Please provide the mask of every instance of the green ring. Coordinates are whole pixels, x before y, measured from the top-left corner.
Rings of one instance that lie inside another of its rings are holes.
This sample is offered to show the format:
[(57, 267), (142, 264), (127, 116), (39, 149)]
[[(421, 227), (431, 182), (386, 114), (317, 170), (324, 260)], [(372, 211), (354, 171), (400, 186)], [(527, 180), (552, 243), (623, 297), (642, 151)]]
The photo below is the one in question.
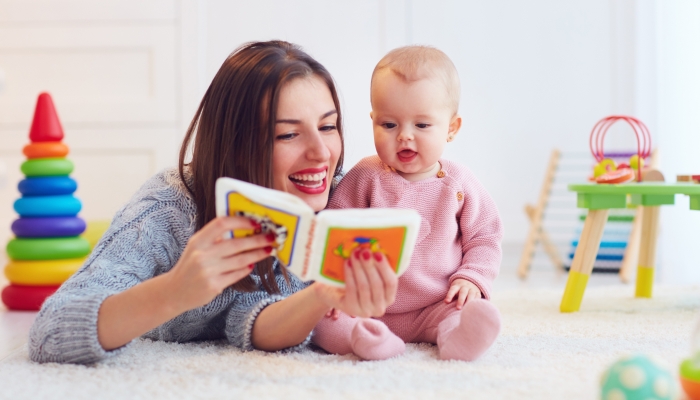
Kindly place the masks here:
[(38, 159), (33, 159), (23, 162), (21, 166), (21, 170), (24, 175), (29, 177), (40, 176), (59, 176), (68, 175), (73, 171), (74, 167), (73, 162), (65, 158), (42, 158)]
[(7, 253), (10, 258), (14, 260), (51, 260), (83, 257), (90, 253), (90, 245), (88, 241), (81, 237), (77, 236), (73, 237), (49, 238), (16, 238), (9, 241), (6, 248)]

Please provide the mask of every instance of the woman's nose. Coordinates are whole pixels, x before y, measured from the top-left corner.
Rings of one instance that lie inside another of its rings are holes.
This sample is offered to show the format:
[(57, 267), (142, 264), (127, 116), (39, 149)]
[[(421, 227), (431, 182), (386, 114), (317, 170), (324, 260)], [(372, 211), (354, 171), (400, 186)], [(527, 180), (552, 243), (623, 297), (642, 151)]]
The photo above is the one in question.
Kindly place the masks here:
[(328, 147), (323, 139), (320, 134), (317, 134), (312, 136), (312, 137), (308, 143), (307, 152), (307, 157), (312, 160), (317, 161), (325, 161), (329, 159), (331, 155), (331, 153)]

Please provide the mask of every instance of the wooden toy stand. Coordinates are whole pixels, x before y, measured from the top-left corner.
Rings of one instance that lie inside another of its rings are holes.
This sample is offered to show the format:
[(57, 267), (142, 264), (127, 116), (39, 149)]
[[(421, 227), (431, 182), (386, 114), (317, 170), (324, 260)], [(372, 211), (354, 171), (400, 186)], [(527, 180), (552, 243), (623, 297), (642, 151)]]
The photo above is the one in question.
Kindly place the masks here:
[(561, 312), (573, 312), (579, 310), (588, 279), (592, 270), (609, 210), (613, 208), (626, 208), (628, 194), (633, 204), (641, 206), (641, 223), (640, 232), (641, 238), (639, 250), (635, 296), (648, 298), (652, 296), (656, 251), (656, 241), (658, 230), (659, 206), (674, 204), (675, 194), (684, 194), (690, 196), (690, 210), (700, 210), (700, 185), (692, 183), (641, 182), (612, 185), (584, 184), (569, 185), (569, 189), (577, 193), (577, 207), (589, 209), (573, 261), (560, 307)]
[(538, 243), (542, 243), (545, 251), (558, 271), (564, 271), (564, 264), (558, 253), (556, 246), (552, 243), (543, 227), (543, 219), (544, 211), (547, 206), (551, 189), (561, 156), (560, 150), (554, 149), (549, 160), (544, 180), (536, 206), (528, 205), (525, 206), (525, 211), (530, 221), (530, 227), (527, 239), (521, 257), (517, 272), (520, 278), (526, 278), (531, 264), (535, 249)]
[[(564, 294), (560, 306), (561, 312), (573, 312), (579, 310), (583, 295), (599, 249), (603, 232), (610, 209), (627, 207), (629, 197), (631, 204), (638, 206), (638, 212), (635, 218), (639, 232), (632, 231), (632, 235), (640, 235), (639, 247), (629, 246), (627, 255), (631, 259), (638, 250), (637, 273), (635, 296), (649, 298), (652, 294), (656, 254), (656, 242), (658, 231), (659, 206), (673, 204), (677, 193), (690, 196), (690, 210), (700, 210), (700, 185), (682, 182), (674, 184), (660, 182), (664, 177), (657, 171), (643, 171), (641, 161), (651, 156), (651, 137), (647, 127), (635, 117), (614, 115), (601, 119), (592, 130), (589, 143), (594, 158), (603, 166), (604, 159), (603, 144), (607, 129), (617, 121), (627, 122), (634, 131), (637, 141), (637, 163), (634, 176), (636, 182), (615, 184), (614, 176), (629, 176), (628, 170), (613, 170), (596, 178), (597, 183), (577, 184), (569, 185), (569, 190), (577, 192), (577, 206), (588, 210), (583, 229), (572, 262)], [(629, 265), (621, 269), (622, 276), (628, 276)]]

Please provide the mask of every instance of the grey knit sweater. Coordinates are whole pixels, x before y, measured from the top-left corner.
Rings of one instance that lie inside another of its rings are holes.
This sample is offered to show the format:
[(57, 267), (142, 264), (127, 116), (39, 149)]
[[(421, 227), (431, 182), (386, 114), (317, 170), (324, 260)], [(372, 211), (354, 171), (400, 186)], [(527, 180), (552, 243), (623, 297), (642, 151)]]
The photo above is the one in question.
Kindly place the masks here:
[[(29, 344), (30, 359), (39, 362), (78, 363), (85, 364), (96, 362), (119, 353), (127, 346), (111, 351), (105, 351), (97, 340), (97, 316), (101, 303), (109, 296), (123, 291), (155, 276), (168, 272), (177, 262), (194, 230), (196, 208), (176, 169), (167, 169), (151, 178), (115, 216), (110, 226), (80, 270), (61, 286), (59, 290), (44, 303), (30, 331)], [(229, 288), (205, 306), (188, 311), (147, 333), (144, 337), (156, 340), (182, 342), (200, 340), (224, 339), (243, 350), (252, 350), (251, 333), (254, 321), (263, 308), (305, 287), (305, 283), (290, 275), (291, 285), (287, 284), (278, 268), (275, 268), (276, 279), (282, 295), (270, 295), (259, 286), (259, 291), (248, 293), (236, 292)], [(303, 347), (309, 342), (308, 338), (294, 349)], [(260, 284), (259, 277), (252, 276)]]

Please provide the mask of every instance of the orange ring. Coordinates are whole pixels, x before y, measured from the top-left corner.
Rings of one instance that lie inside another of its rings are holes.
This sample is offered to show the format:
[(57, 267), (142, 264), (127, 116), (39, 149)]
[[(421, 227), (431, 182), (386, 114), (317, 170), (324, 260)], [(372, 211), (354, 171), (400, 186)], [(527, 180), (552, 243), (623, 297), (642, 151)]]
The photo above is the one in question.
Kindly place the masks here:
[(27, 144), (23, 149), (23, 152), (28, 159), (41, 158), (54, 158), (65, 157), (69, 152), (68, 146), (62, 142), (53, 141), (55, 142), (39, 142)]

